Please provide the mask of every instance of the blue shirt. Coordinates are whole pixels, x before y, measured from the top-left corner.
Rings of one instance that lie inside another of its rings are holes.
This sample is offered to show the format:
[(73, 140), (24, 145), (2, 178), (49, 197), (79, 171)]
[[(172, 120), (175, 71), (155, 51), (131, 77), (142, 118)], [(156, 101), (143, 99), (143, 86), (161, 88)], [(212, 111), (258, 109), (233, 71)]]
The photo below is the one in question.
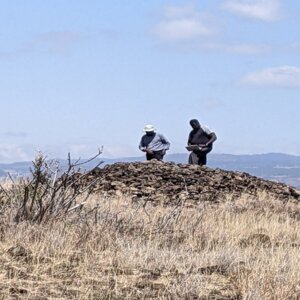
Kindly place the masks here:
[(170, 147), (170, 142), (161, 134), (155, 133), (154, 136), (149, 136), (145, 134), (142, 138), (139, 145), (139, 149), (142, 150), (150, 150), (155, 151), (168, 150)]

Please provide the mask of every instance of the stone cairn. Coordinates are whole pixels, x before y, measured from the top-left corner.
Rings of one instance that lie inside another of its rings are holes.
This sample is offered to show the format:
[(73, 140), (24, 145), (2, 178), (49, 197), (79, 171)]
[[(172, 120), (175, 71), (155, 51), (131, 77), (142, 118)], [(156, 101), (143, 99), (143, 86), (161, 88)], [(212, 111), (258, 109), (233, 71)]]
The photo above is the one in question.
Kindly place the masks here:
[(227, 171), (219, 169), (213, 169), (203, 166), (171, 163), (153, 160), (148, 162), (118, 163), (104, 166), (103, 168), (98, 168), (93, 171), (87, 176), (82, 184), (88, 184), (97, 177), (97, 182), (93, 188), (93, 192), (104, 192), (109, 195), (122, 194), (129, 195), (135, 200), (143, 200), (169, 204), (179, 199), (185, 200), (192, 203), (196, 203), (200, 201), (208, 201), (217, 202), (225, 200), (227, 196), (238, 197), (243, 194), (257, 196), (261, 193), (274, 197), (281, 200), (300, 200), (300, 194), (293, 188), (285, 184), (266, 180), (252, 176), (246, 173)]

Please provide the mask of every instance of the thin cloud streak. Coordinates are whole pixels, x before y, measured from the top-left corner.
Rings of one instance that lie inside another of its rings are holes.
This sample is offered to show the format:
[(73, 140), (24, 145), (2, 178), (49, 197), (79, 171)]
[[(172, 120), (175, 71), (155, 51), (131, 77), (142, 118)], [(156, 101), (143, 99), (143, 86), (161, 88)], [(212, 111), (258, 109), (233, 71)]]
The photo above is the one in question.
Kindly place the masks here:
[(37, 53), (46, 53), (54, 55), (58, 55), (62, 56), (69, 55), (77, 46), (81, 44), (85, 41), (89, 39), (96, 39), (100, 37), (106, 39), (116, 40), (119, 36), (119, 33), (115, 31), (102, 29), (104, 30), (98, 30), (93, 33), (86, 34), (81, 32), (63, 31), (51, 31), (42, 33), (35, 36), (31, 39), (24, 43), (18, 48), (14, 50), (8, 51), (0, 51), (0, 60), (11, 60), (16, 59), (20, 57)]
[(278, 0), (226, 0), (221, 7), (221, 8), (227, 11), (242, 17), (250, 18), (251, 19), (255, 19), (266, 22), (272, 22), (280, 20), (282, 16), (280, 1)]
[(177, 45), (177, 50), (184, 52), (217, 52), (231, 54), (252, 55), (265, 54), (271, 52), (271, 47), (266, 45), (243, 44), (237, 44), (215, 43), (207, 43), (203, 42), (201, 43), (187, 44), (181, 45)]
[(298, 41), (297, 41), (290, 43), (290, 44), (283, 47), (283, 49), (285, 52), (296, 53), (300, 53), (300, 42)]
[(49, 32), (38, 35), (34, 41), (33, 42), (33, 48), (38, 48), (45, 49), (46, 52), (57, 54), (62, 54), (69, 53), (72, 48), (79, 43), (84, 39), (84, 35), (80, 33), (76, 32), (69, 32), (65, 31), (67, 32)]
[(226, 103), (220, 99), (210, 98), (203, 102), (203, 107), (208, 111), (213, 111), (226, 107)]
[(8, 137), (27, 137), (28, 135), (28, 133), (24, 132), (6, 131), (8, 132), (3, 132), (2, 135)]
[(14, 59), (30, 54), (42, 52), (59, 55), (69, 54), (73, 48), (81, 42), (85, 38), (84, 34), (79, 33), (75, 32), (70, 32), (64, 31), (58, 32), (52, 31), (54, 32), (47, 32), (37, 35), (27, 42), (22, 44), (19, 48), (14, 50), (8, 51), (0, 51), (0, 59)]
[(290, 88), (300, 88), (300, 68), (293, 66), (284, 66), (280, 67), (270, 68), (256, 71), (248, 74), (243, 77), (240, 82), (243, 85), (249, 86), (266, 87)]

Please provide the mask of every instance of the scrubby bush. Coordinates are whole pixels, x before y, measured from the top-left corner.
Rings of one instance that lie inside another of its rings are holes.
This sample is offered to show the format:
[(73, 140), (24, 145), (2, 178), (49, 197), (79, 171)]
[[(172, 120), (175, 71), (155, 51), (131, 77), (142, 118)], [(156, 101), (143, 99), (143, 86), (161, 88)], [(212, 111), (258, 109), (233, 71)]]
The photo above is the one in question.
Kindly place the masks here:
[[(78, 160), (74, 162), (71, 160), (70, 153), (68, 156), (68, 161), (66, 166), (61, 166), (58, 160), (48, 160), (44, 153), (39, 153), (35, 158), (32, 165), (29, 176), (16, 179), (11, 178), (12, 181), (8, 189), (1, 186), (2, 202), (2, 214), (15, 213), (13, 220), (17, 223), (24, 221), (28, 221), (32, 223), (43, 223), (52, 221), (58, 218), (64, 218), (70, 212), (78, 207), (76, 201), (78, 197), (84, 195), (86, 199), (80, 201), (84, 202), (90, 195), (92, 188), (99, 178), (97, 177), (86, 185), (80, 185), (93, 170), (86, 170), (84, 167), (86, 163), (95, 160), (101, 153), (100, 149), (98, 154), (88, 160), (82, 162)], [(96, 168), (102, 163), (100, 162), (93, 168)]]

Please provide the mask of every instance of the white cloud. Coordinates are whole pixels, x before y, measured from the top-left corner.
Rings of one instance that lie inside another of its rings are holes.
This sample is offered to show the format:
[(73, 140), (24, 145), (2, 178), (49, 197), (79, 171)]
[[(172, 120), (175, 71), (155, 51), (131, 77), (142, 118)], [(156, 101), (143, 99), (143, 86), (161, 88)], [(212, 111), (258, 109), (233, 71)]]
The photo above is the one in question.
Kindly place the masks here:
[(167, 40), (171, 40), (175, 41), (180, 40), (188, 40), (196, 38), (203, 36), (208, 36), (214, 33), (209, 27), (207, 27), (198, 20), (194, 19), (182, 19), (180, 20), (173, 20), (162, 22), (156, 26), (153, 31), (159, 38)]
[(116, 158), (134, 156), (139, 156), (143, 155), (142, 152), (139, 151), (137, 147), (126, 145), (114, 146), (116, 145), (108, 145), (104, 147), (103, 156), (103, 157), (110, 158)]
[(294, 88), (300, 88), (300, 68), (293, 66), (281, 66), (283, 67), (269, 68), (265, 69), (254, 72), (248, 74), (242, 78), (241, 83), (245, 85), (256, 86), (265, 87), (263, 86), (271, 87)]
[(19, 145), (13, 144), (0, 144), (0, 162), (7, 163), (21, 161), (27, 161), (32, 159), (33, 158), (29, 155), (27, 150), (23, 147)]
[(264, 45), (244, 44), (233, 44), (217, 43), (213, 43), (201, 42), (203, 43), (188, 45), (186, 44), (177, 46), (178, 50), (183, 51), (189, 52), (198, 51), (219, 52), (233, 54), (237, 54), (252, 55), (268, 53), (271, 50), (269, 46)]
[(220, 30), (220, 22), (215, 17), (210, 14), (201, 12), (192, 4), (178, 6), (174, 5), (166, 6), (164, 11), (163, 18), (151, 31), (152, 34), (161, 41), (166, 43), (162, 46), (181, 52), (216, 52), (232, 54), (237, 54), (254, 55), (269, 52), (270, 47), (263, 45), (259, 45), (244, 43), (234, 43), (218, 42)]
[(241, 54), (261, 54), (270, 51), (270, 47), (269, 47), (265, 45), (261, 45), (245, 44), (234, 44), (230, 45), (222, 45), (221, 48), (222, 49), (225, 51), (232, 53)]
[(226, 0), (222, 6), (222, 8), (230, 12), (244, 17), (261, 20), (262, 21), (271, 22), (279, 20), (281, 16), (280, 0)]
[(162, 40), (169, 41), (181, 41), (194, 40), (203, 37), (214, 35), (217, 31), (217, 27), (214, 21), (212, 16), (207, 14), (201, 13), (192, 5), (186, 5), (182, 6), (166, 6), (164, 13), (164, 19), (160, 22), (152, 29), (151, 33)]

